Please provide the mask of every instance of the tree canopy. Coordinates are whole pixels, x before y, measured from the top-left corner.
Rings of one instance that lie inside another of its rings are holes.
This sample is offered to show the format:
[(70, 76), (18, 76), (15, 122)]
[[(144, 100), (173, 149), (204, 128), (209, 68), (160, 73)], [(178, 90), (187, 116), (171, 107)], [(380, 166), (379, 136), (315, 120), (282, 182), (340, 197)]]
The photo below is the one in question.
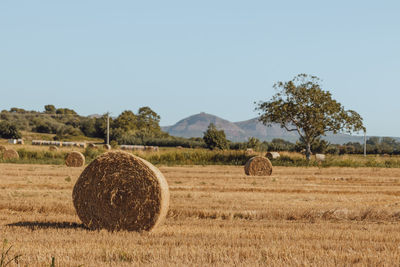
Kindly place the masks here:
[(285, 82), (277, 82), (274, 87), (278, 92), (268, 101), (256, 103), (260, 116), (259, 120), (265, 124), (277, 123), (288, 131), (293, 131), (297, 132), (306, 145), (306, 151), (307, 159), (310, 159), (311, 149), (311, 144), (318, 138), (324, 135), (328, 132), (336, 133), (341, 132), (346, 132), (350, 133), (365, 130), (361, 116), (356, 112), (352, 110), (345, 110), (341, 104), (332, 98), (331, 92), (321, 89), (320, 81), (318, 77), (305, 74), (299, 74), (289, 81)]
[(226, 138), (225, 132), (222, 130), (218, 130), (214, 124), (210, 123), (207, 130), (204, 134), (203, 139), (208, 149), (225, 149), (229, 148), (229, 144)]

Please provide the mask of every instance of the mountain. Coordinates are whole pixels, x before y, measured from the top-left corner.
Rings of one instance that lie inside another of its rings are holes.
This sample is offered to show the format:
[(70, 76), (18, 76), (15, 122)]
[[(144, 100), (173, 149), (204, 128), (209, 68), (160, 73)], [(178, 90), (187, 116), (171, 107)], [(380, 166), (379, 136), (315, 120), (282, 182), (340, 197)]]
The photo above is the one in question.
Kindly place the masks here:
[(202, 112), (198, 114), (190, 116), (186, 118), (181, 120), (172, 126), (162, 127), (162, 130), (167, 132), (171, 135), (176, 136), (189, 138), (192, 137), (202, 137), (210, 123), (213, 123), (219, 129), (223, 129), (228, 139), (234, 141), (242, 140), (246, 140), (247, 135), (245, 131), (238, 126), (233, 123), (226, 120), (213, 115)]
[[(263, 141), (270, 141), (275, 138), (279, 138), (295, 143), (299, 137), (296, 132), (289, 132), (282, 128), (277, 124), (273, 124), (270, 126), (265, 126), (255, 118), (249, 120), (238, 122), (231, 122), (211, 114), (208, 114), (203, 112), (198, 114), (193, 115), (181, 120), (175, 124), (171, 126), (162, 127), (162, 130), (167, 132), (171, 135), (175, 136), (188, 138), (193, 137), (202, 137), (208, 126), (211, 123), (215, 124), (218, 129), (223, 129), (228, 139), (235, 142), (241, 142), (246, 141), (251, 137), (255, 137)], [(345, 134), (328, 134), (323, 139), (335, 144), (341, 144), (349, 142), (363, 142), (363, 136), (357, 136)]]

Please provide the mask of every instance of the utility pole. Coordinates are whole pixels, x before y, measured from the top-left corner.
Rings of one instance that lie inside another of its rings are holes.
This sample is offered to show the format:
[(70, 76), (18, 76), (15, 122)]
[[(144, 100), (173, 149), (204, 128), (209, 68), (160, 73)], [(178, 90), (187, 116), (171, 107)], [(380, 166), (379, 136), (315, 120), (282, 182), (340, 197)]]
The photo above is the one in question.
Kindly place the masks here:
[(366, 157), (366, 130), (364, 130), (364, 157)]
[(107, 112), (107, 145), (109, 145), (109, 112)]

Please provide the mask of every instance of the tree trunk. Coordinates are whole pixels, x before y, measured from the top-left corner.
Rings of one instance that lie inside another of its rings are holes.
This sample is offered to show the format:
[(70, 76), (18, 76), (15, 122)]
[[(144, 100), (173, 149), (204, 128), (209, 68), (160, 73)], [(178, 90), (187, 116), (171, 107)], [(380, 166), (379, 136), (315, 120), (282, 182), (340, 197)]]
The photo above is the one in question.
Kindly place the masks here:
[(306, 157), (307, 161), (309, 161), (311, 156), (311, 145), (312, 144), (308, 143), (306, 145)]

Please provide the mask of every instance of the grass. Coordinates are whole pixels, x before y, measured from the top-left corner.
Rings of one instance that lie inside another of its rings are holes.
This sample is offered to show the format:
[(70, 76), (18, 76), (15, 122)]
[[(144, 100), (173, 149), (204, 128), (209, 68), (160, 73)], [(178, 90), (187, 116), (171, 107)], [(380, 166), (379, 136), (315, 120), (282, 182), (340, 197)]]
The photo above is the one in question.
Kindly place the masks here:
[(248, 177), (243, 174), (243, 168), (236, 166), (165, 166), (160, 168), (169, 183), (171, 196), (170, 208), (166, 221), (151, 233), (92, 231), (86, 229), (80, 222), (73, 207), (71, 195), (72, 187), (84, 168), (68, 168), (64, 166), (42, 165), (0, 164), (0, 234), (18, 249), (18, 254), (24, 255), (18, 259), (20, 266), (48, 266), (55, 259), (56, 266), (152, 266), (156, 265), (175, 266), (204, 266), (208, 265), (269, 266), (297, 265), (302, 266), (347, 266), (357, 264), (361, 266), (397, 266), (400, 261), (399, 245), (400, 241), (400, 169), (392, 168), (361, 168), (276, 167), (271, 177)]
[[(262, 155), (265, 153), (256, 153), (252, 155), (248, 155), (243, 151), (232, 150), (222, 151), (212, 151), (205, 149), (185, 149), (163, 148), (158, 152), (140, 152), (136, 151), (132, 153), (145, 159), (154, 164), (159, 165), (173, 166), (182, 165), (224, 165), (243, 166), (253, 155)], [(361, 155), (327, 155), (326, 161), (320, 163), (312, 159), (309, 163), (304, 156), (298, 153), (281, 152), (281, 157), (272, 161), (273, 166), (319, 167), (323, 168), (330, 167), (361, 167), (384, 168), (400, 168), (400, 156), (385, 157), (378, 155), (368, 155), (366, 158)], [(89, 163), (100, 154), (106, 152), (102, 148), (94, 149), (86, 149), (66, 147), (62, 148), (58, 151), (49, 151), (47, 146), (14, 145), (8, 145), (9, 148), (17, 149), (21, 159), (13, 160), (4, 160), (0, 158), (0, 163), (39, 164), (63, 165), (66, 155), (71, 151), (76, 150), (84, 153), (86, 159), (86, 163)]]

